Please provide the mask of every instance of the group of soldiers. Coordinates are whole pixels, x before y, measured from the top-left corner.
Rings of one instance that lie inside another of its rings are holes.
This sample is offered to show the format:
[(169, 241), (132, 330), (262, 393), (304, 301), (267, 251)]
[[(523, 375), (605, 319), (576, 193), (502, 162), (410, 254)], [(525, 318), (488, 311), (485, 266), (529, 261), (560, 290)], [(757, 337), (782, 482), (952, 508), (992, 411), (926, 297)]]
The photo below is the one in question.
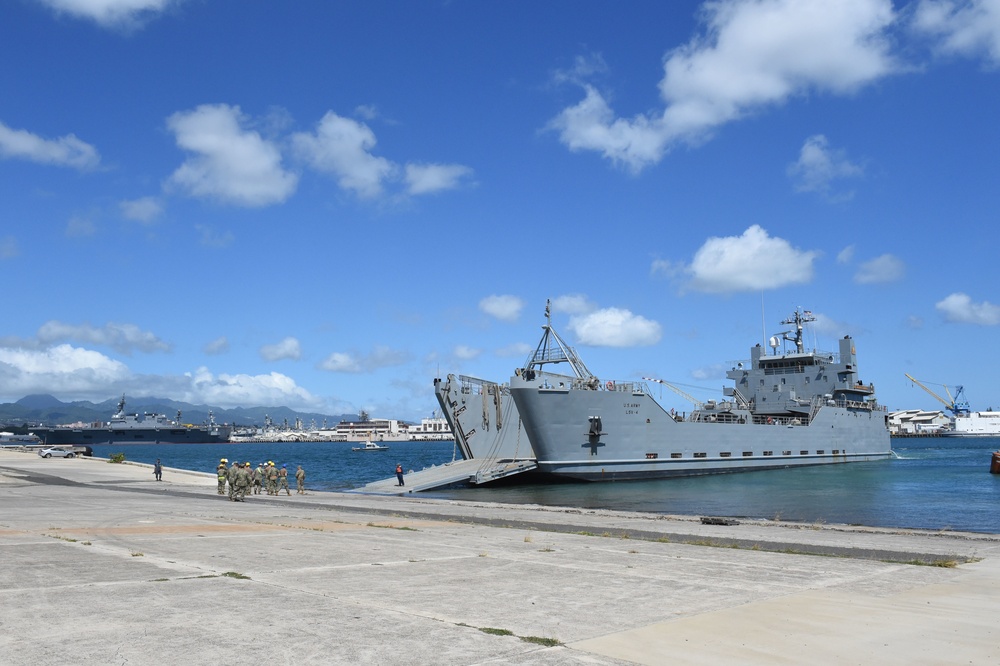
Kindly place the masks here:
[[(217, 467), (218, 495), (227, 495), (231, 501), (244, 501), (247, 494), (260, 494), (262, 487), (266, 489), (267, 495), (278, 495), (282, 489), (290, 496), (287, 466), (283, 463), (279, 469), (273, 461), (261, 463), (255, 468), (248, 462), (235, 461), (230, 465), (228, 459), (222, 458)], [(297, 486), (297, 494), (304, 494), (305, 472), (299, 464), (295, 475)]]

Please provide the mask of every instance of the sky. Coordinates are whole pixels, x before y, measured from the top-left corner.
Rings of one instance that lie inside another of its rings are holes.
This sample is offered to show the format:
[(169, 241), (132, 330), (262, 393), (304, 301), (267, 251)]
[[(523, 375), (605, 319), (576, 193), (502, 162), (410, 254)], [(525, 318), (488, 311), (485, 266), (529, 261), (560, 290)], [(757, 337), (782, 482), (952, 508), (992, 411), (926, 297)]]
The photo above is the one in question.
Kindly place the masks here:
[[(996, 226), (1000, 213), (1000, 0), (879, 0), (549, 1), (5, 0), (0, 10), (0, 271), (4, 288), (0, 329), (0, 402), (44, 392), (66, 401), (151, 396), (222, 407), (285, 406), (302, 411), (419, 420), (437, 409), (432, 380), (453, 373), (504, 382), (535, 348), (550, 299), (553, 326), (602, 380), (665, 379), (700, 400), (720, 397), (727, 369), (776, 332), (797, 307), (813, 312), (806, 346), (832, 352), (845, 334), (855, 338), (861, 375), (889, 409), (940, 409), (943, 405), (904, 377), (908, 372), (941, 396), (961, 385), (974, 410), (1000, 406), (995, 350), (1000, 337), (1000, 275)], [(654, 383), (664, 406), (690, 410), (687, 399)]]

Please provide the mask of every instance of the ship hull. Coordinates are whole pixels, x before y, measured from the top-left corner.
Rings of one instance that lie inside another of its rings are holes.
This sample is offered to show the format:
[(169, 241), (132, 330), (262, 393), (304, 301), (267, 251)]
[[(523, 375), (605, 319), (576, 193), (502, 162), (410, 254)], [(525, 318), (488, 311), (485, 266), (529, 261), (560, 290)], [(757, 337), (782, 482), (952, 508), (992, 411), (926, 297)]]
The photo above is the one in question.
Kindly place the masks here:
[(119, 430), (103, 428), (53, 428), (46, 430), (35, 431), (45, 445), (51, 446), (66, 445), (84, 445), (89, 446), (100, 445), (202, 443), (221, 443), (229, 441), (229, 433), (227, 428), (214, 428), (210, 429), (198, 428), (134, 428)]
[[(513, 377), (510, 389), (537, 458), (538, 471), (558, 476), (590, 481), (666, 478), (878, 460), (892, 456), (890, 441), (883, 411), (823, 405), (812, 417), (760, 420), (747, 411), (730, 411), (715, 421), (679, 421), (661, 407), (649, 393), (549, 388)], [(600, 431), (593, 434), (595, 419)]]

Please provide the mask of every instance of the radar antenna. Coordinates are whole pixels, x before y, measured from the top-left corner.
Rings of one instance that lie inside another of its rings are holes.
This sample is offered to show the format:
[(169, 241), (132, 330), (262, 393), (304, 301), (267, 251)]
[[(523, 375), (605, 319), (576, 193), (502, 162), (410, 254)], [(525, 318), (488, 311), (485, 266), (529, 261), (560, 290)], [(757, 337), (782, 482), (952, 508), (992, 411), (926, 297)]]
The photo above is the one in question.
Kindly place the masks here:
[(803, 336), (803, 325), (817, 320), (810, 310), (803, 311), (798, 307), (792, 316), (782, 321), (781, 325), (795, 325), (794, 338), (791, 331), (782, 333), (782, 339), (788, 341), (794, 342), (797, 353), (804, 353)]

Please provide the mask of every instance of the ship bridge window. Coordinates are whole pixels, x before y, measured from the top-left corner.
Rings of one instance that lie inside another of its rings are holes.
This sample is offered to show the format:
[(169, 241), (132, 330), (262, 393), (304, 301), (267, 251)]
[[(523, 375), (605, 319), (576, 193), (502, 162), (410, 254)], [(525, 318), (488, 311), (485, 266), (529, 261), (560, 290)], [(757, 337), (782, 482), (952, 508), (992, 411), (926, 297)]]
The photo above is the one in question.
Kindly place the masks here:
[(763, 456), (772, 456), (774, 452), (770, 451), (764, 451), (763, 454)]
[(703, 452), (695, 452), (693, 455), (694, 458), (705, 458), (707, 457), (707, 453)]
[(670, 454), (671, 459), (678, 459), (683, 457), (683, 455), (684, 454), (675, 452)]
[(743, 457), (751, 457), (753, 456), (753, 452), (749, 451), (744, 451), (742, 454)]
[(719, 456), (724, 458), (731, 457), (732, 453), (727, 451), (725, 452), (720, 452)]

